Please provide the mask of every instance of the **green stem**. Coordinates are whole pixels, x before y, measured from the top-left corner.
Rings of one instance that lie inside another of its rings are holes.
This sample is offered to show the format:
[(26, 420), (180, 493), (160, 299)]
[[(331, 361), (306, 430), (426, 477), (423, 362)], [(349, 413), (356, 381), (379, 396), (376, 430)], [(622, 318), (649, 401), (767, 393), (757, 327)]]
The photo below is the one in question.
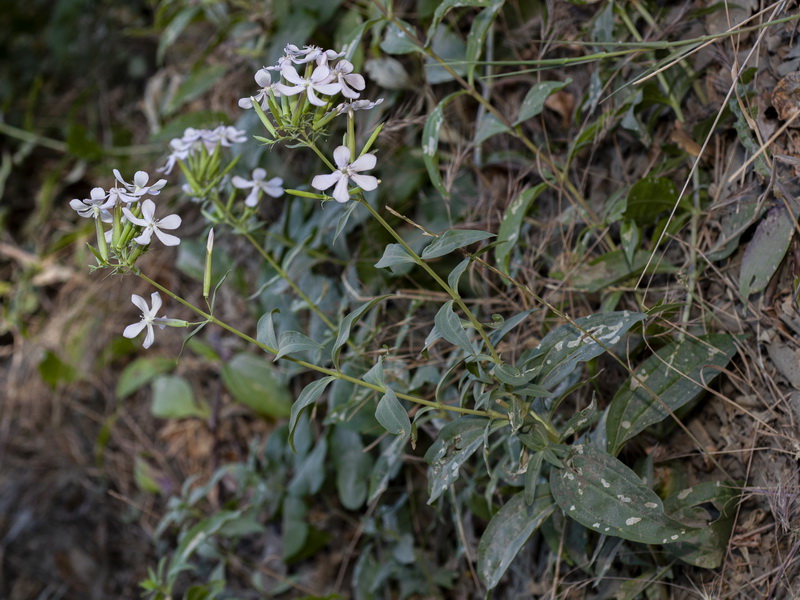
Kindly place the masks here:
[(385, 228), (413, 259), (416, 263), (424, 269), (448, 294), (465, 314), (474, 328), (480, 335), (495, 364), (500, 364), (502, 360), (489, 339), (483, 326), (463, 301), (458, 293), (454, 290), (418, 255), (410, 247), (403, 239), (368, 202), (365, 201), (362, 196), (360, 200), (362, 204), (368, 209), (376, 220)]
[[(275, 355), (279, 351), (244, 333), (197, 307), (140, 272), (136, 275), (168, 296), (186, 307), (201, 317), (207, 322), (214, 324), (270, 354)], [(445, 411), (504, 420), (508, 418), (505, 414), (489, 410), (485, 411), (444, 404), (404, 393), (395, 392), (397, 397), (421, 405)], [(324, 375), (333, 377), (382, 394), (387, 392), (386, 387), (370, 383), (336, 370), (318, 366), (312, 363), (284, 355), (282, 359), (292, 362), (307, 369)]]

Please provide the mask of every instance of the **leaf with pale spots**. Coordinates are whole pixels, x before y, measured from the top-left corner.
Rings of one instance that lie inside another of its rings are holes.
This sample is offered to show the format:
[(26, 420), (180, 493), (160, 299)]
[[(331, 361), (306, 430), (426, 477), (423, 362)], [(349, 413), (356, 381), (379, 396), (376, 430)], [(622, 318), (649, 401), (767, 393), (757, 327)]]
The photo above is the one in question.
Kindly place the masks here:
[(565, 469), (551, 469), (550, 488), (556, 501), (566, 514), (586, 527), (602, 534), (648, 544), (670, 544), (695, 533), (695, 529), (671, 518), (665, 513), (662, 501), (634, 472), (616, 458), (592, 445), (574, 445), (572, 457), (565, 459)]
[(423, 160), (432, 183), (437, 190), (446, 198), (450, 197), (449, 191), (444, 184), (439, 169), (439, 156), (438, 149), (441, 129), (444, 124), (444, 109), (453, 99), (467, 92), (461, 90), (448, 95), (439, 102), (426, 120), (422, 134), (422, 140)]
[(458, 478), (461, 465), (479, 448), (484, 441), (484, 432), (491, 422), (487, 419), (481, 418), (461, 418), (446, 424), (439, 433), (439, 437), (425, 454), (425, 460), (430, 466), (428, 477), (428, 489), (429, 495), (428, 504), (435, 502)]
[(534, 358), (525, 366), (526, 370), (536, 366), (541, 366), (541, 379), (536, 383), (544, 388), (551, 389), (571, 374), (580, 362), (586, 362), (602, 354), (611, 347), (617, 344), (632, 326), (646, 319), (646, 314), (624, 311), (592, 315), (576, 320), (575, 325), (566, 324), (549, 333), (542, 341)]
[(515, 495), (493, 516), (480, 540), (478, 548), (478, 574), (484, 584), (489, 589), (495, 588), (513, 560), (531, 536), (552, 513), (555, 507), (547, 484), (541, 484), (537, 487), (535, 500), (530, 504), (526, 502), (525, 493), (521, 491)]
[(710, 334), (693, 339), (689, 338), (667, 345), (652, 356), (621, 387), (610, 404), (606, 424), (609, 453), (617, 455), (625, 443), (647, 427), (669, 417), (671, 413), (695, 399), (703, 390), (703, 384), (708, 385), (721, 371), (736, 353), (734, 338), (726, 334)]
[[(713, 569), (719, 567), (722, 563), (732, 530), (740, 493), (737, 488), (723, 482), (718, 481), (701, 483), (679, 491), (664, 501), (664, 508), (672, 517), (699, 525), (695, 530), (680, 541), (667, 547), (667, 551), (684, 561), (697, 567)], [(716, 513), (706, 510), (712, 505)]]

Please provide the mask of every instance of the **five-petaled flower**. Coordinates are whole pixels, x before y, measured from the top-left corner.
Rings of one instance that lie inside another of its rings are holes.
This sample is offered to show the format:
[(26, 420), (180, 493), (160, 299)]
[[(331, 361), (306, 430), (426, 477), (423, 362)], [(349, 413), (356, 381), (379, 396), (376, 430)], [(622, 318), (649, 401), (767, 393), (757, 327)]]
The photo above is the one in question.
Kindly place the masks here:
[(127, 338), (133, 338), (140, 334), (143, 329), (148, 329), (142, 346), (146, 349), (152, 345), (154, 339), (154, 334), (153, 327), (154, 323), (162, 329), (167, 325), (162, 322), (167, 320), (166, 316), (158, 318), (157, 313), (161, 306), (162, 302), (161, 298), (158, 292), (151, 293), (151, 308), (148, 308), (146, 300), (138, 295), (132, 293), (131, 300), (134, 305), (142, 311), (142, 316), (141, 321), (127, 326), (122, 335)]
[(315, 176), (311, 184), (314, 189), (324, 191), (336, 184), (332, 195), (337, 202), (344, 203), (349, 200), (348, 182), (351, 181), (363, 190), (368, 191), (375, 190), (379, 182), (374, 176), (358, 174), (359, 172), (373, 169), (376, 164), (376, 158), (374, 154), (364, 154), (350, 164), (351, 152), (347, 146), (338, 146), (334, 152), (334, 161), (338, 169), (331, 174)]
[(112, 216), (108, 209), (114, 205), (114, 199), (109, 197), (109, 195), (102, 187), (94, 187), (90, 193), (90, 198), (86, 199), (74, 199), (70, 201), (70, 207), (74, 209), (81, 217), (88, 218), (92, 217), (96, 219), (98, 217), (104, 222), (109, 223), (113, 221)]
[(256, 207), (261, 191), (272, 197), (277, 198), (284, 194), (282, 178), (274, 177), (265, 181), (267, 173), (265, 169), (261, 168), (255, 168), (252, 173), (252, 180), (248, 180), (237, 175), (232, 178), (231, 182), (237, 189), (251, 189), (245, 201), (245, 205), (249, 207)]
[(175, 214), (169, 215), (161, 219), (154, 219), (155, 209), (155, 204), (151, 199), (146, 199), (141, 204), (142, 218), (136, 217), (127, 207), (123, 207), (122, 210), (126, 218), (132, 223), (144, 228), (141, 234), (133, 239), (138, 244), (144, 246), (150, 243), (153, 232), (163, 244), (167, 246), (175, 246), (180, 244), (180, 239), (176, 236), (160, 231), (163, 229), (173, 230), (180, 226), (181, 222), (181, 217)]
[(141, 197), (147, 194), (154, 195), (160, 194), (160, 191), (167, 183), (166, 179), (161, 179), (151, 185), (147, 185), (150, 176), (144, 171), (137, 171), (134, 176), (134, 180), (133, 184), (126, 182), (122, 177), (118, 169), (112, 169), (117, 181), (123, 185), (126, 191), (121, 192), (119, 195), (120, 200), (128, 203), (140, 201)]
[(353, 73), (354, 67), (352, 63), (346, 60), (339, 60), (332, 69), (331, 74), (341, 86), (341, 92), (344, 97), (351, 99), (356, 99), (360, 96), (359, 92), (365, 90), (365, 81), (363, 76), (357, 73)]
[(262, 110), (266, 111), (268, 108), (268, 98), (270, 89), (273, 89), (274, 94), (279, 95), (275, 87), (271, 80), (271, 75), (265, 67), (256, 72), (254, 79), (260, 87), (257, 94), (251, 98), (241, 98), (238, 102), (238, 107), (245, 109), (251, 109), (253, 106), (253, 100), (261, 106)]
[(331, 82), (331, 71), (329, 67), (325, 65), (320, 65), (315, 68), (308, 79), (301, 77), (292, 65), (288, 64), (281, 69), (282, 76), (285, 80), (295, 85), (291, 86), (281, 83), (275, 83), (274, 88), (282, 94), (289, 96), (304, 92), (304, 90), (307, 94), (308, 100), (311, 104), (318, 106), (325, 106), (327, 102), (316, 96), (315, 92), (329, 96), (338, 93), (341, 89), (341, 85), (337, 82)]

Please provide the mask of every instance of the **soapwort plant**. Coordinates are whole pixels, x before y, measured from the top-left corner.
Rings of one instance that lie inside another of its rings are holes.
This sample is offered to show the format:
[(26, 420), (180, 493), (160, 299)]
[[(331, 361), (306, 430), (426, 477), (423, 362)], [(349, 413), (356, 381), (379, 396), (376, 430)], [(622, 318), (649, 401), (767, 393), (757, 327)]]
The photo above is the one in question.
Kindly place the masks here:
[[(77, 213), (96, 222), (95, 267), (136, 275), (154, 286), (150, 307), (136, 294), (132, 298), (143, 319), (124, 330), (126, 338), (146, 332), (145, 349), (154, 342), (154, 327), (189, 327), (189, 322), (157, 317), (163, 295), (200, 319), (196, 324), (218, 326), (290, 368), (293, 375), (313, 376), (292, 403), (285, 428), (286, 454), (271, 440), (271, 474), (280, 473), (286, 490), (262, 501), (282, 515), (285, 531), (293, 537), (285, 559), (300, 557), (312, 540), (305, 522), (306, 496), (318, 492), (330, 472), (324, 460), (331, 458), (340, 501), (348, 510), (377, 505), (402, 466), (405, 454), (419, 444), (427, 446), (428, 503), (459, 510), (455, 499), (461, 473), (469, 471), (474, 498), (482, 498), (488, 523), (478, 545), (477, 576), (487, 589), (497, 587), (513, 560), (536, 531), (560, 527), (581, 541), (592, 539), (607, 561), (620, 549), (619, 540), (648, 545), (657, 563), (680, 560), (702, 567), (719, 566), (730, 531), (735, 497), (729, 482), (710, 482), (660, 495), (647, 464), (633, 469), (617, 458), (628, 440), (695, 401), (737, 351), (732, 337), (720, 334), (684, 336), (663, 344), (637, 367), (628, 366), (631, 353), (662, 327), (657, 315), (631, 310), (611, 310), (575, 319), (516, 279), (507, 266), (509, 233), (520, 225), (519, 207), (528, 206), (544, 188), (525, 190), (507, 213), (498, 241), (494, 232), (455, 228), (436, 234), (414, 224), (424, 235), (409, 241), (396, 226), (399, 215), (381, 207), (381, 174), (388, 172), (380, 157), (381, 124), (359, 132), (356, 115), (377, 108), (382, 101), (361, 98), (367, 84), (343, 52), (289, 44), (278, 62), (255, 72), (256, 90), (238, 100), (241, 109), (255, 112), (264, 130), (253, 137), (275, 153), (302, 152), (318, 162), (306, 181), (292, 182), (259, 166), (249, 173), (233, 174), (241, 155), (228, 159), (225, 148), (245, 140), (245, 132), (227, 126), (210, 131), (190, 130), (170, 143), (170, 156), (161, 171), (168, 175), (177, 166), (185, 178), (184, 191), (199, 204), (209, 227), (201, 307), (147, 276), (135, 263), (155, 243), (177, 246), (181, 219), (145, 196), (157, 197), (167, 183), (139, 171), (130, 184), (115, 170), (114, 194), (95, 187), (88, 199), (71, 201)], [(376, 288), (365, 299), (355, 288), (370, 289), (352, 270), (342, 274), (348, 285), (325, 294), (308, 287), (291, 262), (328, 244), (345, 243), (353, 224), (362, 228), (369, 217), (391, 240), (372, 270), (406, 273), (413, 268), (431, 280), (440, 293), (424, 343), (413, 349), (426, 360), (415, 366), (397, 353), (398, 345), (369, 354), (378, 312), (398, 300)], [(244, 238), (296, 300), (288, 313), (269, 307), (248, 333), (214, 315), (214, 282), (225, 284), (212, 270), (213, 240), (225, 231)], [(275, 251), (268, 241), (259, 205), (278, 200), (331, 215), (307, 230), (308, 240), (294, 239), (288, 252)], [(486, 315), (464, 294), (462, 278), (471, 268), (518, 290), (534, 307), (511, 315)], [(564, 414), (565, 398), (584, 384), (584, 365), (595, 367), (601, 359), (618, 363), (629, 375), (605, 410), (593, 400), (575, 414)], [(525, 327), (535, 311), (547, 311), (556, 322), (536, 346), (518, 353), (502, 347), (510, 333)], [(153, 574), (144, 587), (157, 597), (167, 597), (192, 554), (184, 552)], [(422, 149), (428, 165), (436, 156), (443, 103), (426, 123)], [(355, 568), (356, 579), (376, 563), (377, 545), (364, 550)], [(326, 415), (317, 441), (309, 431), (309, 414)], [(305, 480), (279, 470), (280, 460), (294, 461)], [(389, 585), (393, 574), (387, 570), (370, 584)], [(386, 24), (402, 33), (404, 25), (387, 16)], [(584, 568), (602, 578), (605, 567), (588, 565)], [(439, 265), (445, 260), (455, 265), (444, 275)], [(209, 542), (224, 524), (217, 518)], [(243, 516), (225, 512), (228, 521)]]

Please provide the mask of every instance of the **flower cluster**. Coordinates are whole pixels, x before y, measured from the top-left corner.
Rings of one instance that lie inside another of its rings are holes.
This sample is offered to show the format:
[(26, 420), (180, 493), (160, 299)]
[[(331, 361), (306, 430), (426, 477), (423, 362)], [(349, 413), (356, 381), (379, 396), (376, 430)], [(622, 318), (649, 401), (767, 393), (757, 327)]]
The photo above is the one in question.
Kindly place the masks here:
[(187, 160), (190, 156), (199, 152), (204, 148), (210, 155), (218, 146), (229, 147), (233, 144), (246, 142), (247, 138), (245, 132), (234, 127), (221, 125), (213, 129), (203, 129), (187, 128), (181, 138), (173, 138), (169, 143), (171, 152), (168, 156), (166, 164), (157, 171), (169, 175), (179, 160)]
[[(266, 112), (269, 108), (269, 101), (282, 96), (304, 95), (309, 104), (318, 107), (331, 107), (335, 95), (340, 94), (348, 101), (336, 108), (335, 115), (348, 111), (346, 107), (359, 99), (361, 93), (365, 88), (365, 80), (362, 75), (354, 72), (354, 64), (343, 58), (344, 53), (313, 46), (305, 46), (302, 50), (291, 43), (284, 48), (284, 56), (279, 59), (276, 65), (264, 67), (256, 72), (255, 80), (259, 87), (255, 95), (239, 99), (239, 107), (250, 110), (255, 102)], [(362, 100), (358, 108), (371, 108), (382, 100), (372, 103)], [(279, 79), (273, 82), (272, 70), (279, 73)], [(297, 66), (303, 66), (303, 73), (298, 73)]]
[[(89, 198), (70, 200), (70, 206), (82, 217), (96, 219), (98, 248), (96, 254), (103, 265), (108, 263), (110, 246), (121, 263), (130, 267), (143, 249), (151, 243), (151, 239), (154, 234), (165, 246), (177, 246), (180, 242), (179, 238), (164, 231), (177, 229), (181, 223), (181, 217), (174, 214), (156, 219), (155, 201), (144, 196), (158, 196), (166, 183), (166, 179), (161, 179), (150, 185), (150, 176), (144, 171), (136, 172), (132, 182), (126, 181), (117, 169), (113, 170), (116, 181), (113, 187), (107, 190), (98, 186), (91, 190)], [(113, 224), (108, 231), (102, 224)]]

